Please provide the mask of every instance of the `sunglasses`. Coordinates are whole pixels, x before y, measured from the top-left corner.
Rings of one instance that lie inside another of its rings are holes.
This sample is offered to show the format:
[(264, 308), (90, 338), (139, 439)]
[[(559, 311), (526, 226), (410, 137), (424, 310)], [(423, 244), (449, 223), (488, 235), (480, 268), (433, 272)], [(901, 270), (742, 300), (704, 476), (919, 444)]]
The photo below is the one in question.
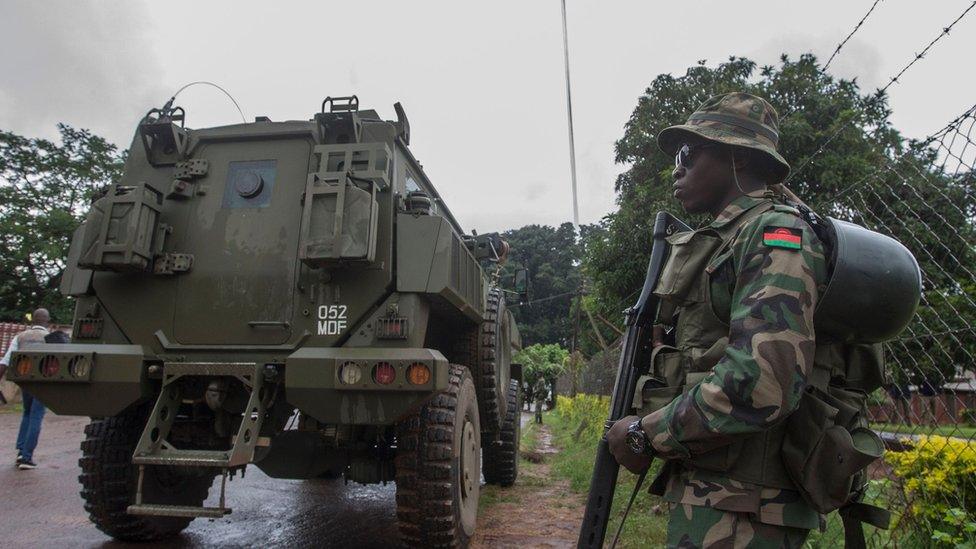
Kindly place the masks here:
[(719, 146), (714, 143), (704, 143), (702, 144), (694, 145), (684, 144), (680, 147), (675, 156), (675, 167), (683, 167), (687, 169), (691, 168), (693, 155), (698, 151), (709, 148)]

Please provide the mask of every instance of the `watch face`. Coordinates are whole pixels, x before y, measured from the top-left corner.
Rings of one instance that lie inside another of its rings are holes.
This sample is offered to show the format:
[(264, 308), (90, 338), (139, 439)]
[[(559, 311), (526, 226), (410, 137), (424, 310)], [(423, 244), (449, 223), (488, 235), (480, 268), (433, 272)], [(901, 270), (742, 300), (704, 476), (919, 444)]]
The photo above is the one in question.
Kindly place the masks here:
[(645, 449), (645, 441), (643, 436), (641, 436), (641, 433), (633, 432), (629, 432), (627, 435), (626, 440), (629, 447), (634, 453), (639, 454), (643, 454)]

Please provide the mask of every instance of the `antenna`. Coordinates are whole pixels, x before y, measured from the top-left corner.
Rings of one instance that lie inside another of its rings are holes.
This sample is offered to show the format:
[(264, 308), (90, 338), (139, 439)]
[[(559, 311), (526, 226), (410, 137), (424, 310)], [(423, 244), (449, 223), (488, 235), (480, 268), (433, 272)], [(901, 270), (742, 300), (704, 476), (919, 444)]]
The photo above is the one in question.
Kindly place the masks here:
[(167, 104), (170, 105), (174, 102), (175, 98), (183, 91), (188, 88), (195, 85), (208, 85), (217, 89), (229, 98), (238, 111), (242, 119), (242, 122), (246, 124), (247, 120), (241, 108), (238, 103), (229, 92), (217, 84), (207, 81), (194, 81), (183, 86), (175, 92)]

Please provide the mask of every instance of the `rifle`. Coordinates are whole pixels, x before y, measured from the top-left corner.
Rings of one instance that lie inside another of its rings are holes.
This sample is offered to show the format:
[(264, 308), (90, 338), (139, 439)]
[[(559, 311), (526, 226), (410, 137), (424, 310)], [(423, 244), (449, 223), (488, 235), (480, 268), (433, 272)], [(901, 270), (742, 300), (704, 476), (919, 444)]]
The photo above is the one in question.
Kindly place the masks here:
[(578, 548), (599, 548), (603, 545), (619, 469), (619, 465), (610, 452), (605, 433), (618, 420), (629, 415), (641, 368), (648, 365), (652, 349), (650, 333), (659, 305), (659, 300), (652, 292), (662, 272), (668, 249), (666, 237), (677, 232), (691, 230), (688, 226), (667, 212), (657, 212), (654, 224), (652, 249), (642, 290), (636, 304), (625, 311), (625, 329), (616, 379), (612, 396), (609, 417), (605, 424), (604, 434), (599, 443), (585, 512), (578, 540)]

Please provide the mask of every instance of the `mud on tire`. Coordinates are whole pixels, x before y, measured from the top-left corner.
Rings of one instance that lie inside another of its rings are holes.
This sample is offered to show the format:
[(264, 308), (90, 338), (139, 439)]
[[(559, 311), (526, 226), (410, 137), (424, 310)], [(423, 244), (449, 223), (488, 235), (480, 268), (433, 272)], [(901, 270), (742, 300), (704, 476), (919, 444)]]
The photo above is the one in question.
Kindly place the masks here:
[(413, 547), (465, 547), (474, 531), (480, 488), (480, 425), (476, 391), (469, 370), (463, 366), (451, 365), (449, 388), (436, 396), (418, 412), (397, 425), (396, 484), (397, 517), (401, 538), (405, 545)]
[[(127, 507), (134, 502), (139, 468), (130, 462), (148, 414), (148, 408), (140, 408), (107, 419), (95, 420), (85, 427), (86, 438), (81, 444), (82, 456), (79, 462), (82, 471), (79, 480), (82, 486), (81, 495), (91, 520), (99, 530), (116, 539), (128, 541), (151, 541), (174, 535), (186, 528), (193, 518), (138, 516), (126, 514)], [(146, 466), (143, 488), (144, 502), (198, 506), (205, 500), (214, 476), (201, 470), (192, 470), (188, 473), (158, 466)]]
[(518, 475), (518, 454), (521, 431), (520, 413), (521, 409), (521, 394), (519, 381), (514, 379), (510, 383), (507, 400), (507, 408), (497, 442), (485, 444), (483, 448), (483, 472), (486, 483), (499, 485), (505, 487), (513, 485)]

